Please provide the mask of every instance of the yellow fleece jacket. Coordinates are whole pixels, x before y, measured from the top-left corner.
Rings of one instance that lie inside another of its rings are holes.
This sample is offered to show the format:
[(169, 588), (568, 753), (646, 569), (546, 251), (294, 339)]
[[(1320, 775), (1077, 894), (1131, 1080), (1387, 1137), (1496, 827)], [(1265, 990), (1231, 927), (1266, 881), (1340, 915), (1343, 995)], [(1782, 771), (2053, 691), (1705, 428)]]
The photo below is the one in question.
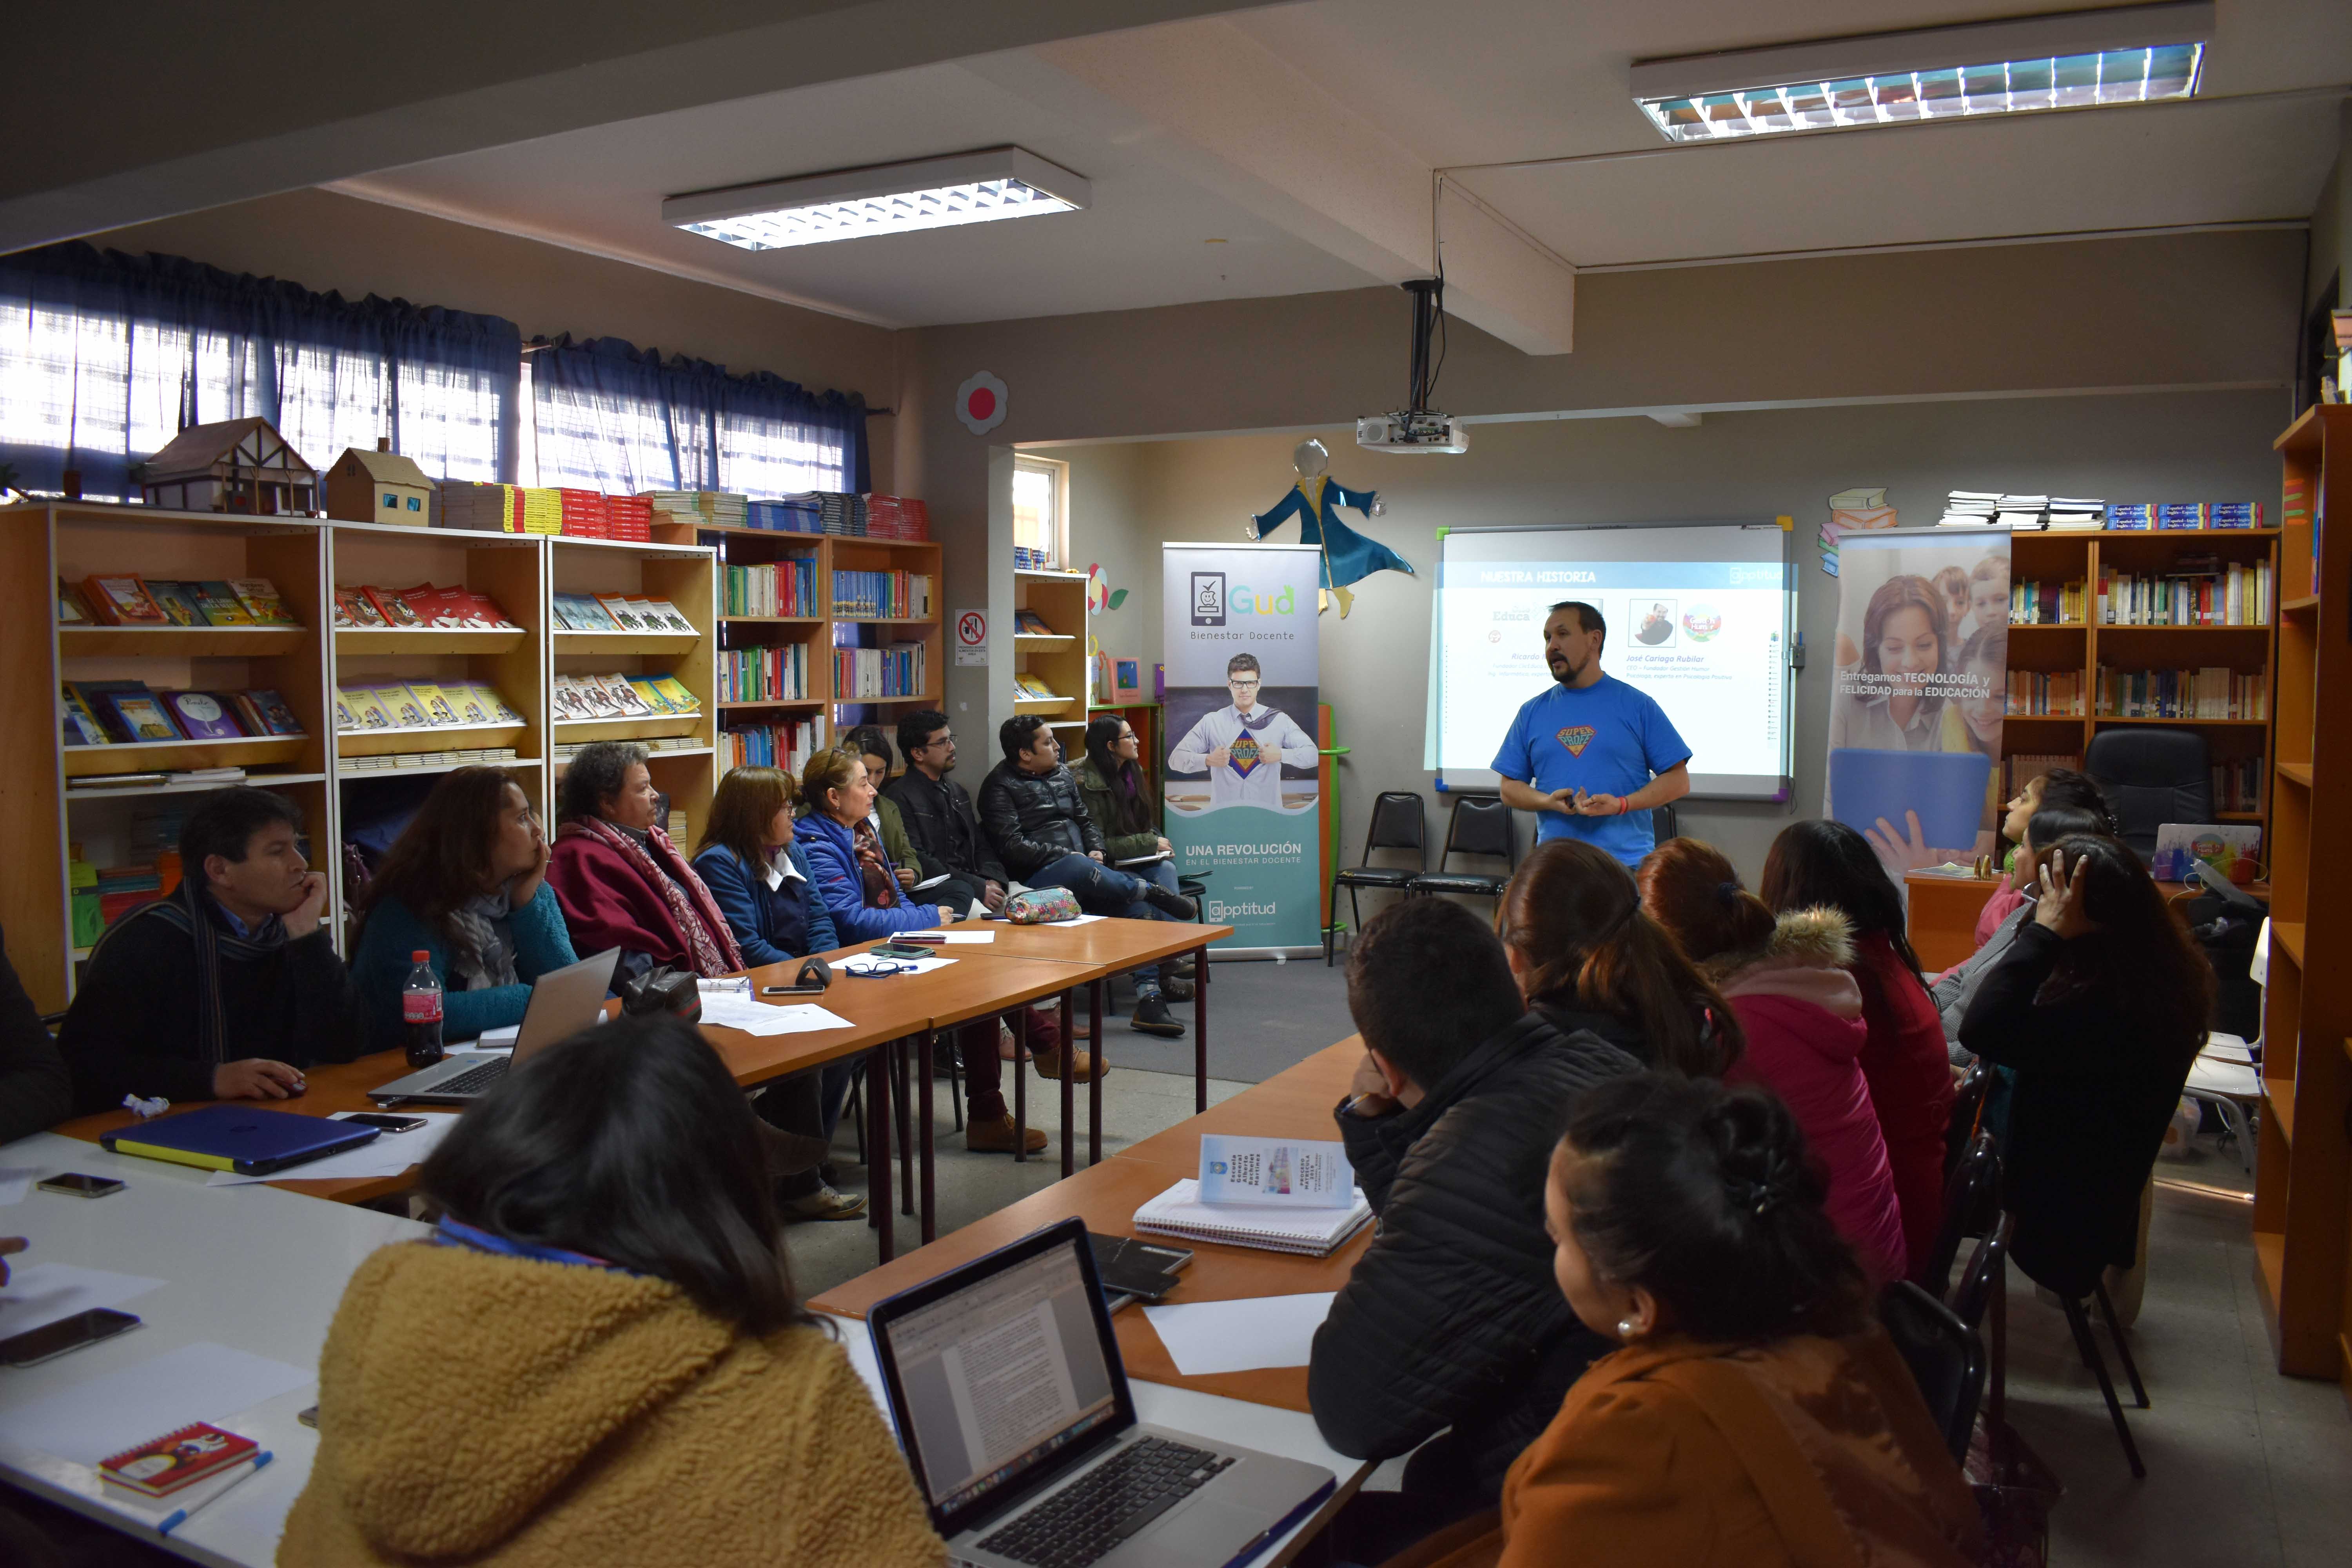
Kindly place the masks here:
[(752, 1339), (699, 1310), (673, 1284), (624, 1273), (421, 1243), (382, 1248), (358, 1268), (340, 1305), (320, 1360), (318, 1458), (288, 1521), (277, 1560), (287, 1568), (428, 1562), (573, 1568), (589, 1563), (707, 1568), (742, 1563), (820, 1568), (940, 1564), (945, 1558), (903, 1458), (846, 1354), (821, 1331), (799, 1327)]

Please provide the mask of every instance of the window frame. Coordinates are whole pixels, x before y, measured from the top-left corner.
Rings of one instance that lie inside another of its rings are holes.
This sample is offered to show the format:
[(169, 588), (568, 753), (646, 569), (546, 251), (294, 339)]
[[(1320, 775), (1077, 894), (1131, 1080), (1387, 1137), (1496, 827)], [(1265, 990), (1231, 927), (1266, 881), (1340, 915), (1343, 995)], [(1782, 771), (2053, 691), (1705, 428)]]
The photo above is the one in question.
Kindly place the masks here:
[(1026, 453), (1015, 453), (1014, 470), (1016, 476), (1024, 471), (1046, 475), (1053, 486), (1053, 515), (1048, 521), (1048, 549), (1047, 570), (1068, 570), (1069, 550), (1069, 465), (1066, 460), (1038, 457)]

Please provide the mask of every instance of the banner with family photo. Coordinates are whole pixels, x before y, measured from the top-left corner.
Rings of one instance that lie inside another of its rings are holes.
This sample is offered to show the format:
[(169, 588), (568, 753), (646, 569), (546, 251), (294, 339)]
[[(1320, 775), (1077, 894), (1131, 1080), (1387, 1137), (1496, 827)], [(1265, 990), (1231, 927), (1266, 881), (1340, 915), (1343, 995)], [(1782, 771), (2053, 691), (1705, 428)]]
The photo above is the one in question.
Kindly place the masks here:
[(1316, 736), (1319, 679), (1317, 597), (1321, 554), (1312, 546), (1170, 543), (1163, 546), (1165, 689), (1164, 835), (1172, 844), (1180, 874), (1204, 878), (1207, 919), (1235, 927), (1235, 948), (1312, 948), (1319, 945), (1318, 756)]
[(1840, 601), (1823, 814), (1865, 833), (1899, 887), (1904, 870), (1990, 854), (1998, 839), (2000, 760), (2006, 694), (2011, 542), (2008, 530), (1971, 526), (1848, 533), (1841, 541)]

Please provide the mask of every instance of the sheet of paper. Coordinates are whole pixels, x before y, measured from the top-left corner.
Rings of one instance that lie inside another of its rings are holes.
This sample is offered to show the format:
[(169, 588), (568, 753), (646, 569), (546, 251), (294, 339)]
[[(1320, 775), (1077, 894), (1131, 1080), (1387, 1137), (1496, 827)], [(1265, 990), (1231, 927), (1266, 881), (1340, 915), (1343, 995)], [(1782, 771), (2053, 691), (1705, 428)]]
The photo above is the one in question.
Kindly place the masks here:
[[(425, 1159), (460, 1119), (457, 1113), (397, 1112), (405, 1115), (415, 1115), (426, 1121), (426, 1126), (406, 1133), (382, 1132), (377, 1139), (351, 1151), (264, 1175), (250, 1175), (217, 1170), (207, 1176), (207, 1186), (250, 1184), (281, 1179), (304, 1180), (376, 1178), (399, 1175)], [(341, 1120), (353, 1113), (338, 1111), (333, 1119)]]
[(68, 1387), (42, 1399), (0, 1410), (0, 1441), (90, 1466), (133, 1445), (197, 1421), (224, 1422), (260, 1403), (315, 1384), (315, 1372), (204, 1341)]
[(1205, 1302), (1145, 1305), (1142, 1310), (1163, 1342), (1181, 1375), (1191, 1376), (1309, 1364), (1313, 1336), (1326, 1318), (1337, 1292), (1321, 1292)]
[(35, 1181), (40, 1174), (41, 1167), (0, 1167), (0, 1205), (13, 1205), (21, 1202), (30, 1191)]
[(511, 1049), (518, 1040), (520, 1024), (484, 1030), (476, 1041), (469, 1043), (460, 1043), (456, 1048), (462, 1051)]
[(121, 1274), (56, 1261), (26, 1262), (24, 1254), (15, 1259), (7, 1285), (0, 1289), (0, 1339), (23, 1332), (90, 1309), (118, 1308), (162, 1286), (162, 1279)]
[(878, 973), (887, 975), (892, 973), (889, 966), (896, 964), (897, 974), (919, 974), (927, 973), (952, 963), (957, 960), (942, 957), (927, 957), (919, 959), (875, 959), (866, 953), (844, 961), (835, 966), (840, 972), (856, 976), (865, 977)]
[(1109, 917), (1094, 914), (1082, 913), (1066, 920), (1043, 923), (1059, 927), (1066, 927), (1076, 926), (1094, 922)]
[(747, 996), (719, 994), (703, 996), (703, 1021), (763, 1037), (850, 1027), (851, 1022), (817, 1005), (772, 1005)]
[(935, 939), (949, 944), (992, 943), (996, 938), (995, 931), (932, 930), (915, 934)]
[(1199, 1202), (1289, 1208), (1344, 1208), (1353, 1205), (1353, 1170), (1340, 1142), (1203, 1134), (1200, 1142)]

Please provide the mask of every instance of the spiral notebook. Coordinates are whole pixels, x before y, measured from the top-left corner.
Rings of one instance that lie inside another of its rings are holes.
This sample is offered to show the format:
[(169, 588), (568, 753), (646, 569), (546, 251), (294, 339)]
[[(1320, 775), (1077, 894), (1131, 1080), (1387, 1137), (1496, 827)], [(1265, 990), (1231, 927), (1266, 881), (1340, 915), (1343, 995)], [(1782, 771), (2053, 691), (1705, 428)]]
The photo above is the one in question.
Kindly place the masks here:
[(1360, 1188), (1354, 1191), (1352, 1206), (1325, 1209), (1259, 1208), (1199, 1203), (1196, 1180), (1184, 1177), (1136, 1210), (1133, 1222), (1139, 1231), (1316, 1257), (1328, 1256), (1370, 1219), (1372, 1213)]

